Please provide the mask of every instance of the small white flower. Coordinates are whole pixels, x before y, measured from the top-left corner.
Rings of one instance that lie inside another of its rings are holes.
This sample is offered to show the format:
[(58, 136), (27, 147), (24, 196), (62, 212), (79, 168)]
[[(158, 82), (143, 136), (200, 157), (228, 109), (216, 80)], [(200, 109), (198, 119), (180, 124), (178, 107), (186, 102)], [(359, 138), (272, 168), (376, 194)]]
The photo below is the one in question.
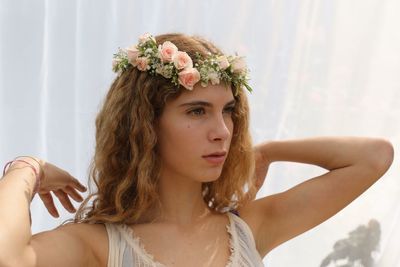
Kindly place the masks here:
[(217, 72), (212, 72), (208, 73), (208, 76), (207, 76), (213, 86), (214, 85), (219, 84), (220, 82), (219, 76)]
[(144, 53), (147, 54), (151, 54), (152, 52), (152, 48), (147, 48)]
[(112, 68), (115, 69), (121, 61), (122, 60), (118, 58), (114, 58), (112, 62)]
[(156, 67), (156, 72), (160, 74), (164, 77), (166, 78), (170, 78), (172, 77), (172, 73), (173, 69), (172, 67), (168, 65), (162, 66), (163, 65), (158, 65), (157, 69)]
[(139, 37), (139, 43), (142, 44), (151, 39), (152, 37), (153, 36), (149, 33), (145, 33)]

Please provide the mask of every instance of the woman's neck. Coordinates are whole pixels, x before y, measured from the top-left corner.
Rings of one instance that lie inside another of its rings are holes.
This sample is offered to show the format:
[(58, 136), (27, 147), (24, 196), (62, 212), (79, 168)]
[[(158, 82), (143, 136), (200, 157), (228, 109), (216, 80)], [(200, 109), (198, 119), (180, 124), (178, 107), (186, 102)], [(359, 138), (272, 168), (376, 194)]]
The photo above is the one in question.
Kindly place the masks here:
[(160, 207), (156, 207), (154, 214), (158, 214), (152, 219), (157, 222), (171, 223), (184, 226), (198, 223), (213, 214), (213, 212), (206, 204), (202, 195), (202, 183), (188, 179), (165, 179), (160, 179), (159, 187)]

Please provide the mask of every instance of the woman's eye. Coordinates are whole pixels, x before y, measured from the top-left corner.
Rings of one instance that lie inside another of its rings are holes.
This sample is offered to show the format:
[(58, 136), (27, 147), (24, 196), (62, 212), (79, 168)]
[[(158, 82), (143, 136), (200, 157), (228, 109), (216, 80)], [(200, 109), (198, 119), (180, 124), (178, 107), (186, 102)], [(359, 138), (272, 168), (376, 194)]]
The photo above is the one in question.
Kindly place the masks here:
[(196, 108), (198, 109), (194, 109), (190, 111), (189, 110), (189, 114), (191, 114), (197, 116), (204, 114), (204, 112), (205, 112), (203, 108)]
[(233, 113), (235, 109), (235, 107), (233, 106), (229, 107), (227, 107), (224, 111), (228, 113)]
[[(189, 111), (188, 110), (188, 114), (196, 116), (200, 116), (205, 114), (205, 109), (203, 108), (195, 108), (197, 109), (193, 109)], [(223, 110), (223, 113), (227, 113), (232, 114), (234, 112), (235, 108), (234, 106), (230, 106), (232, 107), (228, 107)]]

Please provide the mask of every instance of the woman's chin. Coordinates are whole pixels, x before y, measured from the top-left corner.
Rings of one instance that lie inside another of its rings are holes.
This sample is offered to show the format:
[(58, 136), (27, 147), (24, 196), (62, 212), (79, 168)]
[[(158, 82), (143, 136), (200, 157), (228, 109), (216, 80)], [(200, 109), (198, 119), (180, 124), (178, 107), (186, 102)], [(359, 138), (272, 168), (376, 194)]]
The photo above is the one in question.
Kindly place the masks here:
[(211, 175), (204, 176), (203, 175), (202, 182), (213, 182), (219, 179), (221, 175), (221, 172), (217, 172), (219, 173), (215, 173), (214, 175), (209, 174)]
[(219, 179), (222, 173), (222, 168), (203, 168), (199, 170), (198, 171), (196, 177), (191, 178), (194, 179), (197, 181), (204, 183), (209, 182), (213, 182)]

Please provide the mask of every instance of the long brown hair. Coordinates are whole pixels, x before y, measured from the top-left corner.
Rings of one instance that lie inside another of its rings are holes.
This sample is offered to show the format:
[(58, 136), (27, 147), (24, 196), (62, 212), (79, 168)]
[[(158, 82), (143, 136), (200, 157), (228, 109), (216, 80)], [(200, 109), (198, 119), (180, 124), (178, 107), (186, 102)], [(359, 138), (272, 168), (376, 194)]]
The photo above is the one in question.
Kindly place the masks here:
[[(96, 144), (94, 157), (90, 167), (90, 179), (98, 189), (88, 195), (78, 210), (75, 216), (75, 222), (114, 222), (131, 224), (145, 222), (146, 212), (160, 203), (157, 187), (160, 169), (160, 161), (157, 151), (157, 136), (155, 130), (155, 122), (161, 114), (167, 101), (178, 97), (182, 91), (182, 85), (179, 89), (169, 81), (161, 76), (152, 76), (146, 72), (139, 71), (135, 68), (129, 68), (114, 80), (107, 94), (102, 107), (96, 118)], [(225, 163), (220, 177), (215, 181), (202, 184), (203, 198), (210, 209), (222, 213), (231, 208), (238, 208), (250, 200), (246, 196), (246, 186), (249, 193), (254, 193), (255, 189), (253, 182), (254, 162), (251, 137), (249, 133), (249, 110), (247, 98), (243, 88), (232, 88), (235, 92), (236, 105), (232, 116), (234, 127), (229, 153)], [(200, 37), (181, 34), (163, 34), (155, 37), (158, 45), (168, 40), (173, 42), (179, 50), (187, 52), (195, 63), (195, 52), (205, 57), (208, 53), (221, 54), (223, 53), (210, 42)]]

